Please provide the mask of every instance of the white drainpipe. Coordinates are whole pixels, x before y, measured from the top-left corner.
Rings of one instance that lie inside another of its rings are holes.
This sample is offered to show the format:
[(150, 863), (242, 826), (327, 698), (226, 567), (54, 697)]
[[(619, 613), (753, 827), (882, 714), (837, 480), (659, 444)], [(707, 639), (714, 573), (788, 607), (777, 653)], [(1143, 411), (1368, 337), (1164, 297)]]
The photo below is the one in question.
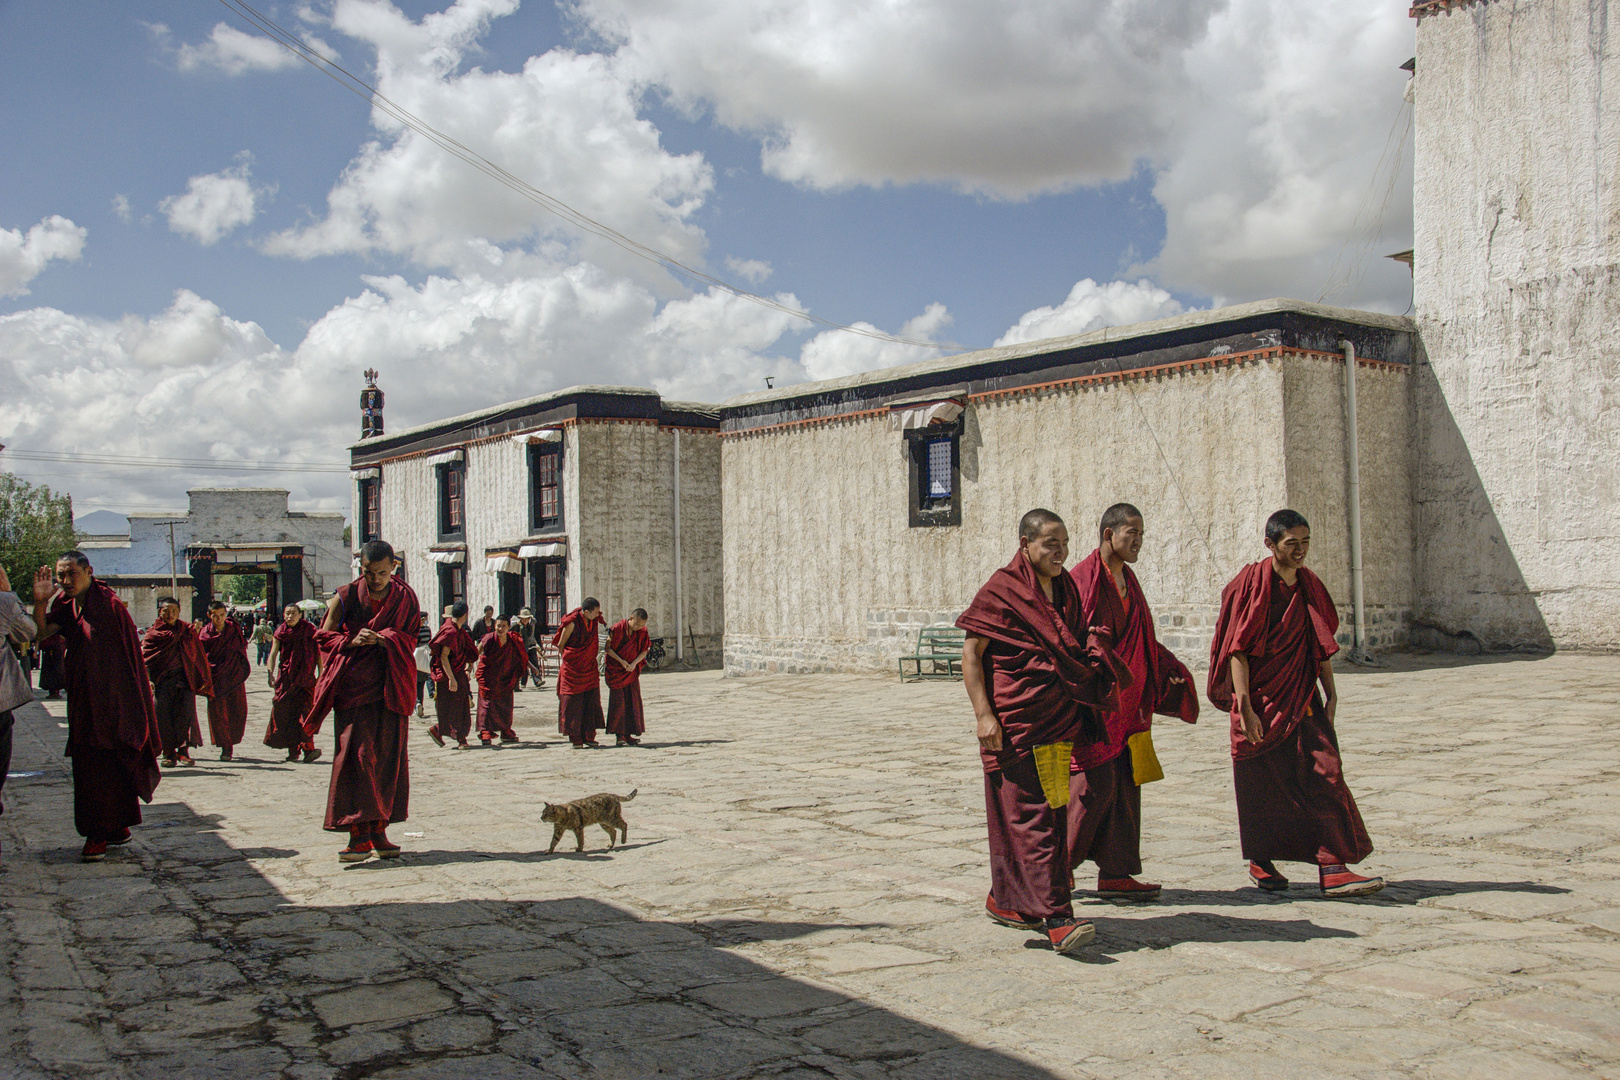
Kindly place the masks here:
[(676, 428), (673, 432), (673, 519), (675, 650), (676, 660), (684, 660), (683, 633), (683, 595), (681, 553), (681, 492), (680, 469), (681, 432)]
[(1346, 392), (1348, 483), (1348, 517), (1353, 617), (1353, 645), (1348, 658), (1353, 662), (1360, 663), (1366, 661), (1366, 642), (1360, 502), (1359, 441), (1357, 403), (1357, 363), (1354, 344), (1348, 340), (1341, 340), (1339, 344), (1343, 351), (1346, 370)]

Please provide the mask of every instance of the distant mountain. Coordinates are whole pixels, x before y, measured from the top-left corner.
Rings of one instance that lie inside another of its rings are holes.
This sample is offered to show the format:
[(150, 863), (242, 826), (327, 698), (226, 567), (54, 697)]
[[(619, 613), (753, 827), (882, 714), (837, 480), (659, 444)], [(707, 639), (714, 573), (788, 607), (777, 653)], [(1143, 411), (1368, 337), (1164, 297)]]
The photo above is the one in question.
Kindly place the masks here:
[(76, 532), (91, 535), (126, 535), (130, 532), (127, 516), (106, 510), (99, 510), (84, 515), (75, 519), (74, 526)]

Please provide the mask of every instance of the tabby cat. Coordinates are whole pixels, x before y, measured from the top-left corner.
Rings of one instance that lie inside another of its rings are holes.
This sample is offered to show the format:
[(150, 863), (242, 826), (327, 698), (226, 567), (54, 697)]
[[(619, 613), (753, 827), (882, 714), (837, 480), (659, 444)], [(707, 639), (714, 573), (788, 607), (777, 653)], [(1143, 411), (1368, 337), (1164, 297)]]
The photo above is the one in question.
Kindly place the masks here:
[(563, 804), (544, 803), (542, 821), (554, 823), (554, 834), (547, 854), (553, 853), (564, 833), (570, 831), (574, 832), (578, 845), (576, 851), (582, 851), (584, 846), (584, 827), (598, 824), (610, 834), (610, 851), (616, 843), (627, 841), (627, 826), (622, 815), (621, 803), (635, 798), (638, 788), (623, 797), (609, 793), (601, 793)]

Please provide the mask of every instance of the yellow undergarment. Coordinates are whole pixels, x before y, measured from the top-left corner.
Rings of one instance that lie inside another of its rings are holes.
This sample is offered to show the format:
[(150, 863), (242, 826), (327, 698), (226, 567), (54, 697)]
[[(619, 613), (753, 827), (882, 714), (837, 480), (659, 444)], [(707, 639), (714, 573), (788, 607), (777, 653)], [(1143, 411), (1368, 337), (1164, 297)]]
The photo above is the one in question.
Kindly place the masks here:
[(1053, 808), (1060, 808), (1067, 805), (1070, 796), (1069, 777), (1073, 745), (1070, 741), (1037, 746), (1032, 750), (1038, 775), (1047, 803)]
[(1127, 744), (1131, 757), (1134, 780), (1137, 786), (1163, 779), (1164, 773), (1155, 753), (1150, 731), (1142, 731), (1128, 737)]

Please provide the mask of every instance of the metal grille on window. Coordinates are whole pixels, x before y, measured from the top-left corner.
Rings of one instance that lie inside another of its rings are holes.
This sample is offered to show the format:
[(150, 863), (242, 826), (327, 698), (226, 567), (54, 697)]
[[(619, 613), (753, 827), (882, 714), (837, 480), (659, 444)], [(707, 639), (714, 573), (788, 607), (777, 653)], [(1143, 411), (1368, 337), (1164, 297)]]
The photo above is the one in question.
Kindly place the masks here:
[(952, 439), (947, 438), (931, 440), (927, 445), (927, 499), (950, 499), (952, 495)]
[(379, 534), (379, 484), (375, 481), (371, 481), (366, 484), (365, 526), (364, 533), (366, 539), (375, 539)]
[(464, 474), (460, 468), (449, 468), (446, 474), (449, 533), (459, 533), (463, 526), (463, 492)]
[(539, 515), (542, 521), (548, 522), (558, 518), (558, 455), (554, 453), (541, 453), (538, 459)]
[(552, 628), (560, 627), (563, 614), (563, 565), (559, 563), (546, 563), (544, 569), (545, 626)]

